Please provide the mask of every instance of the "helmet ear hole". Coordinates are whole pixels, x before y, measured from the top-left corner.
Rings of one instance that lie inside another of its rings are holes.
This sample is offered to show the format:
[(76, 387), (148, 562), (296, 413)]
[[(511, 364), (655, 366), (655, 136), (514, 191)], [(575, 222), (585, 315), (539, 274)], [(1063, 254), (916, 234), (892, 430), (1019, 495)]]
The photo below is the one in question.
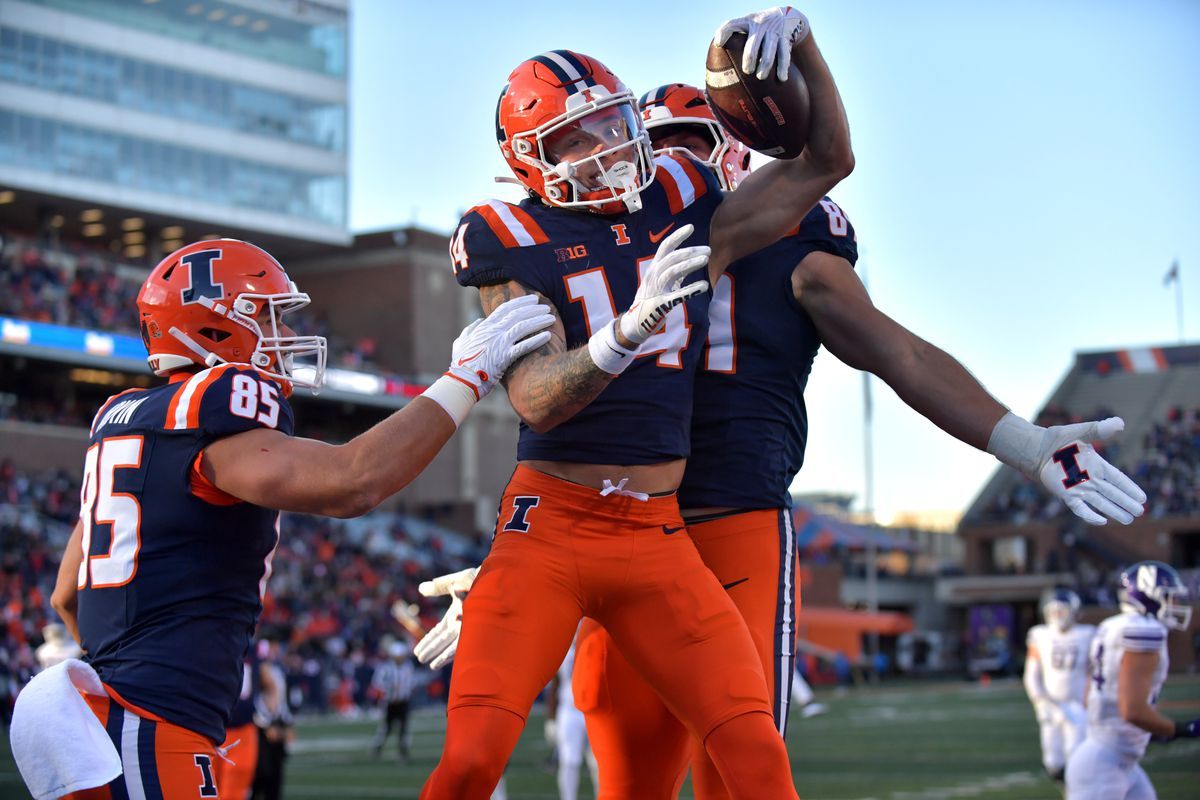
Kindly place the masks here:
[(227, 331), (210, 327), (199, 328), (197, 333), (214, 343), (220, 343), (232, 335)]

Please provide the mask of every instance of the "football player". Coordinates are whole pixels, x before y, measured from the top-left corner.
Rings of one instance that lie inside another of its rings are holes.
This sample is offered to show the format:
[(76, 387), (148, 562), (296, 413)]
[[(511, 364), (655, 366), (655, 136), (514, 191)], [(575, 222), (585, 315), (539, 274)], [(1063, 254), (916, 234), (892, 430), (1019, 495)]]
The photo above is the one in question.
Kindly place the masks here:
[[(286, 326), (286, 315), (310, 302), (271, 255), (248, 242), (220, 239), (189, 244), (166, 257), (148, 276), (136, 301), (150, 369), (167, 382), (152, 389), (131, 389), (107, 399), (95, 416), (85, 457), (80, 518), (66, 548), (52, 602), (81, 643), (107, 694), (87, 698), (121, 757), (125, 773), (108, 786), (82, 793), (79, 797), (219, 797), (212, 769), (243, 682), (243, 662), (259, 613), (278, 536), (279, 510), (347, 517), (363, 514), (410, 482), (432, 460), (479, 398), (489, 393), (511, 361), (547, 342), (552, 316), (532, 298), (519, 298), (467, 327), (454, 344), (450, 370), (410, 404), (341, 447), (292, 436), (293, 416), (288, 400), (294, 385), (316, 390), (323, 384), (326, 344), (322, 337), (296, 335)], [(302, 371), (299, 359), (311, 359), (310, 369)]]
[[(783, 240), (730, 266), (716, 281), (704, 358), (697, 377), (691, 455), (679, 494), (684, 520), (705, 564), (717, 575), (748, 624), (770, 683), (776, 725), (781, 737), (787, 731), (798, 595), (788, 487), (802, 464), (808, 426), (803, 394), (813, 360), (822, 343), (844, 362), (882, 377), (915, 409), (953, 435), (1037, 476), (1090, 522), (1104, 522), (1082, 502), (1126, 524), (1141, 513), (1144, 494), (1123, 475), (1099, 458), (1086, 442), (1120, 428), (1118, 421), (1064, 428), (1039, 429), (1007, 412), (950, 356), (911, 333), (875, 309), (853, 270), (857, 255), (855, 231), (840, 207), (826, 196)], [(585, 715), (601, 774), (602, 797), (673, 798), (687, 768), (687, 732), (613, 646), (611, 638), (591, 620), (584, 621), (575, 674), (576, 700)], [(713, 171), (728, 192), (746, 180), (750, 153), (718, 124), (700, 89), (671, 83), (641, 97), (642, 113), (656, 153), (687, 151)], [(698, 798), (728, 797), (702, 746), (691, 741), (693, 784)], [(1065, 487), (1077, 466), (1057, 460), (1075, 446), (1094, 486), (1085, 481)]]
[(1084, 707), (1087, 679), (1087, 660), (1095, 626), (1080, 624), (1076, 622), (1081, 603), (1077, 594), (1069, 589), (1057, 588), (1047, 591), (1043, 596), (1041, 606), (1045, 622), (1030, 629), (1027, 636), (1027, 653), (1023, 681), (1028, 696), (1034, 707), (1039, 725), (1043, 765), (1053, 781), (1062, 781), (1068, 757), (1083, 739), (1086, 731), (1086, 713)]
[(1174, 568), (1157, 561), (1143, 561), (1122, 572), (1118, 588), (1121, 613), (1102, 621), (1093, 639), (1090, 652), (1086, 738), (1069, 758), (1066, 771), (1067, 800), (1153, 800), (1157, 794), (1139, 762), (1151, 737), (1160, 742), (1200, 736), (1200, 718), (1187, 721), (1171, 720), (1154, 708), (1168, 674), (1167, 629), (1187, 630), (1193, 609), (1187, 604), (1189, 591)]
[(685, 534), (675, 495), (687, 457), (693, 380), (708, 327), (708, 281), (715, 281), (729, 263), (782, 237), (853, 166), (848, 131), (837, 89), (802, 15), (778, 11), (783, 31), (759, 63), (770, 70), (781, 52), (800, 66), (812, 98), (811, 145), (800, 158), (761, 169), (724, 203), (718, 182), (704, 167), (685, 155), (654, 158), (633, 95), (596, 59), (562, 49), (526, 60), (513, 71), (497, 105), (497, 136), (503, 155), (531, 197), (516, 206), (491, 200), (468, 211), (453, 238), (451, 253), (459, 283), (479, 288), (485, 310), (511, 297), (533, 294), (549, 301), (558, 316), (551, 344), (514, 365), (505, 379), (510, 401), (522, 419), (517, 469), (502, 498), (493, 547), (464, 603), (442, 759), (422, 793), (422, 798), (485, 798), (522, 730), (529, 707), (559, 665), (584, 614), (602, 622), (635, 666), (708, 749), (733, 797), (795, 797), (785, 749), (774, 728), (766, 683), (750, 635), (736, 610)]

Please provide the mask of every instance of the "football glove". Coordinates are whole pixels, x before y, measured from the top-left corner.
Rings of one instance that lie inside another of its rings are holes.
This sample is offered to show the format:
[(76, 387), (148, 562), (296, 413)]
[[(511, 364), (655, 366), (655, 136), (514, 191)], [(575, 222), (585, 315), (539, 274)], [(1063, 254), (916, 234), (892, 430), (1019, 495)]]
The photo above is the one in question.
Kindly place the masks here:
[(724, 44), (734, 32), (747, 33), (747, 39), (742, 58), (742, 71), (747, 74), (754, 72), (759, 80), (766, 80), (773, 68), (779, 81), (786, 81), (792, 60), (792, 47), (809, 35), (810, 25), (804, 14), (788, 6), (769, 9), (727, 21), (718, 28), (714, 36), (714, 43), (719, 46)]
[(1143, 513), (1146, 495), (1131, 479), (1110, 464), (1095, 451), (1090, 442), (1107, 439), (1124, 428), (1124, 421), (1119, 416), (1097, 421), (1045, 428), (1033, 424), (1009, 412), (996, 424), (986, 450), (1033, 481), (1039, 481), (1050, 492), (1064, 501), (1070, 510), (1090, 525), (1104, 525), (1109, 518), (1126, 525)]
[(707, 280), (698, 280), (680, 288), (684, 278), (707, 265), (710, 253), (709, 246), (697, 246), (675, 249), (694, 232), (694, 227), (688, 223), (663, 240), (643, 276), (630, 308), (620, 316), (620, 333), (633, 344), (641, 344), (658, 330), (671, 310), (689, 298), (708, 290)]
[(554, 324), (555, 318), (548, 307), (539, 303), (536, 295), (523, 295), (502, 303), (491, 314), (468, 325), (453, 343), (451, 365), (447, 373), (472, 387), (478, 399), (487, 395), (495, 386), (511, 363), (547, 343), (552, 335), (546, 330)]
[(539, 303), (536, 295), (523, 295), (502, 303), (491, 314), (468, 325), (453, 343), (451, 363), (448, 371), (421, 395), (437, 402), (453, 420), (456, 426), (460, 425), (475, 404), (490, 392), (513, 362), (550, 341), (551, 333), (545, 329), (554, 325), (555, 319), (548, 306)]
[(1176, 721), (1174, 738), (1195, 738), (1200, 737), (1200, 718), (1187, 721)]
[(1036, 700), (1035, 705), (1036, 720), (1041, 724), (1052, 724), (1059, 718), (1057, 704), (1047, 698)]
[(421, 664), (427, 664), (432, 669), (440, 669), (453, 661), (461, 632), (463, 600), (473, 584), (479, 568), (473, 567), (423, 582), (418, 587), (420, 593), (427, 597), (451, 595), (451, 603), (445, 615), (415, 646), (414, 653)]

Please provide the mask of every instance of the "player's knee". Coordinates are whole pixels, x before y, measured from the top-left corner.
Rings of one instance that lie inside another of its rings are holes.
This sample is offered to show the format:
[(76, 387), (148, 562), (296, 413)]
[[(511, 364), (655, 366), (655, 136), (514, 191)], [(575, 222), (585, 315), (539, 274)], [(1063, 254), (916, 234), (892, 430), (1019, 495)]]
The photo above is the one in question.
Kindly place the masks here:
[(779, 797), (795, 796), (790, 781), (790, 767), (785, 745), (768, 713), (755, 711), (742, 714), (718, 726), (705, 739), (705, 748), (734, 797), (752, 795), (739, 795), (738, 789), (751, 789), (756, 781), (775, 780), (788, 787), (792, 794), (778, 794)]

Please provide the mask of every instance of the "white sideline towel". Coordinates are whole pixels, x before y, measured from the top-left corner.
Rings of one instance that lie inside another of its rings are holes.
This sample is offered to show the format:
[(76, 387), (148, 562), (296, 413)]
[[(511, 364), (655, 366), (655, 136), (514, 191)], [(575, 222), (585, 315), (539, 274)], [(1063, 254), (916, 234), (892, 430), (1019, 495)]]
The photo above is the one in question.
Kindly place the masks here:
[(122, 773), (121, 759), (105, 729), (79, 692), (102, 696), (106, 694), (97, 674), (90, 666), (77, 659), (68, 659), (36, 675), (17, 697), (10, 730), (11, 747), (21, 775), (35, 800), (49, 800), (74, 792), (107, 784)]

